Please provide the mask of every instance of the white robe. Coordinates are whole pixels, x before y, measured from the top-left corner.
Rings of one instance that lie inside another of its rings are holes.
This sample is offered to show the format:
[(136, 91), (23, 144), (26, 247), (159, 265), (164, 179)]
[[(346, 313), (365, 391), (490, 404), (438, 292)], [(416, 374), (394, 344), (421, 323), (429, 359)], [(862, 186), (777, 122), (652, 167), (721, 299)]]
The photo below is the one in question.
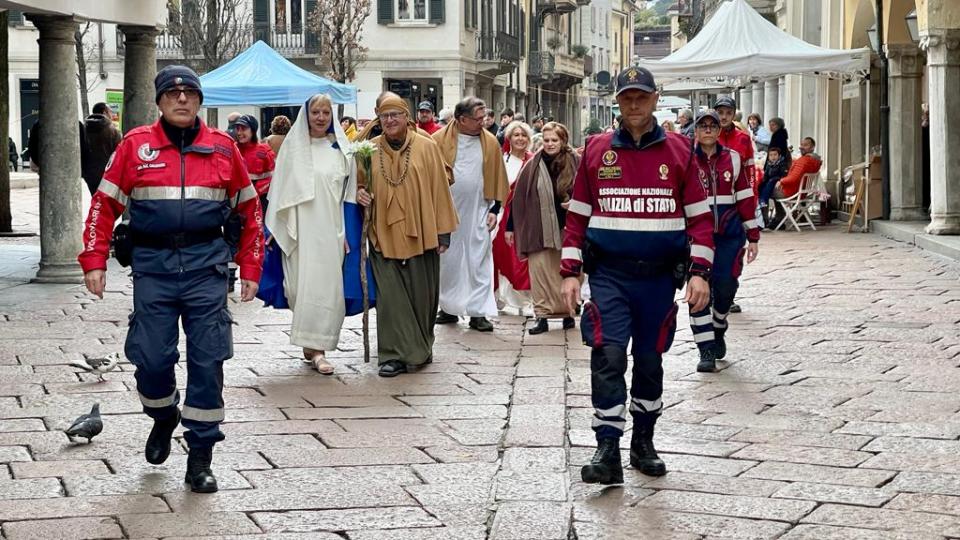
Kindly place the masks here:
[(288, 219), (295, 220), (295, 228), (302, 236), (289, 253), (285, 249), (282, 261), (284, 272), (284, 290), (293, 314), (291, 333), (291, 344), (317, 350), (328, 351), (336, 349), (345, 313), (342, 270), (345, 234), (341, 199), (348, 174), (346, 159), (326, 138), (311, 139), (311, 149), (316, 196), (290, 210)]
[(440, 309), (448, 314), (472, 317), (488, 317), (498, 315), (497, 306), (494, 298), (493, 277), (492, 236), (485, 223), (493, 201), (484, 199), (483, 156), (480, 137), (459, 134), (456, 158), (453, 168), (454, 183), (451, 187), (451, 194), (460, 219), (460, 224), (452, 234), (449, 249), (440, 257)]

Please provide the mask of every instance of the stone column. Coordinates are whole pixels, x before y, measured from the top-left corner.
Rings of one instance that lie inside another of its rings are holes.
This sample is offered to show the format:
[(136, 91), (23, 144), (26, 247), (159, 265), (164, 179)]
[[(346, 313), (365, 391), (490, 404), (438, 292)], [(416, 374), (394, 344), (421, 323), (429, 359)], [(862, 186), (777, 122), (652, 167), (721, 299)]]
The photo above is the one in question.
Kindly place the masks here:
[(777, 79), (770, 79), (764, 82), (764, 113), (766, 116), (765, 120), (780, 116), (779, 111), (778, 99), (779, 95)]
[(80, 177), (79, 119), (76, 84), (76, 48), (74, 37), (78, 22), (70, 17), (31, 15), (28, 17), (39, 30), (40, 119), (41, 131), (39, 143), (40, 169), (40, 211), (41, 257), (39, 269), (34, 281), (44, 283), (82, 283), (82, 271), (76, 259), (82, 248), (81, 236), (82, 232), (81, 189), (87, 189)]
[(935, 148), (931, 153), (931, 221), (926, 230), (928, 234), (949, 235), (960, 235), (960, 177), (957, 173), (960, 169), (960, 130), (955, 129), (960, 118), (960, 42), (960, 29), (930, 29), (922, 39), (922, 43), (927, 52), (928, 78), (930, 106), (930, 139), (935, 142)]
[(136, 127), (153, 123), (157, 118), (154, 81), (156, 74), (156, 44), (157, 28), (151, 27), (122, 25), (117, 28), (123, 32), (125, 48), (124, 75), (124, 96), (122, 125), (124, 133)]
[(783, 76), (776, 80), (775, 89), (777, 93), (777, 97), (776, 99), (777, 105), (776, 116), (783, 117), (787, 114), (786, 109), (787, 105), (786, 94), (787, 77)]
[(888, 74), (890, 115), (889, 123), (889, 148), (891, 195), (891, 208), (890, 221), (909, 221), (926, 220), (927, 216), (922, 207), (923, 196), (921, 114), (922, 78), (924, 63), (923, 55), (917, 46), (910, 44), (887, 44), (886, 51), (889, 62)]
[(749, 86), (739, 90), (738, 105), (743, 115), (743, 121), (746, 125), (747, 118), (751, 113), (755, 112), (753, 109), (752, 90)]
[(752, 100), (754, 104), (754, 112), (757, 112), (766, 123), (771, 115), (768, 114), (765, 108), (764, 83), (760, 82), (752, 84)]

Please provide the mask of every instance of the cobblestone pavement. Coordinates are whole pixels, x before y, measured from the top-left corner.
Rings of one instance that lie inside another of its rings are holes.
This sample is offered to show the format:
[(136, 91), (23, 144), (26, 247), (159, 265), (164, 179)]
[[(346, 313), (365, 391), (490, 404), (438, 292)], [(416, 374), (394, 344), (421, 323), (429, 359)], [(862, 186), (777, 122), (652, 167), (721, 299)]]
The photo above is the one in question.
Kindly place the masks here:
[[(110, 270), (106, 298), (96, 302), (75, 286), (19, 284), (15, 271), (0, 282), (0, 527), (4, 539), (171, 538), (191, 537), (350, 540), (495, 540), (764, 538), (807, 539), (918, 539), (960, 537), (960, 332), (960, 285), (955, 265), (872, 235), (848, 235), (829, 229), (810, 234), (775, 233), (764, 238), (760, 260), (748, 270), (739, 299), (745, 313), (731, 316), (730, 361), (719, 374), (695, 373), (696, 353), (683, 315), (676, 343), (666, 359), (666, 408), (655, 439), (671, 472), (658, 480), (627, 469), (624, 487), (602, 489), (579, 482), (579, 468), (591, 455), (588, 351), (574, 332), (524, 336), (524, 319), (503, 316), (492, 335), (472, 332), (464, 326), (439, 328), (435, 362), (418, 373), (382, 380), (362, 358), (357, 319), (349, 319), (335, 362), (338, 375), (325, 378), (303, 366), (287, 337), (289, 313), (234, 303), (236, 356), (226, 363), (227, 440), (218, 446), (214, 465), (223, 490), (213, 495), (192, 495), (181, 484), (186, 451), (181, 438), (167, 464), (151, 467), (141, 457), (149, 422), (140, 412), (129, 363), (100, 382), (68, 364), (83, 357), (122, 350), (132, 289), (117, 267)], [(105, 414), (105, 431), (90, 444), (71, 444), (61, 430), (97, 401)], [(37, 240), (0, 241), (0, 260), (9, 269), (28, 265)], [(31, 190), (17, 190), (17, 204), (31, 203)], [(28, 229), (34, 221), (20, 209), (17, 219)], [(25, 259), (15, 265), (7, 255), (19, 249)]]

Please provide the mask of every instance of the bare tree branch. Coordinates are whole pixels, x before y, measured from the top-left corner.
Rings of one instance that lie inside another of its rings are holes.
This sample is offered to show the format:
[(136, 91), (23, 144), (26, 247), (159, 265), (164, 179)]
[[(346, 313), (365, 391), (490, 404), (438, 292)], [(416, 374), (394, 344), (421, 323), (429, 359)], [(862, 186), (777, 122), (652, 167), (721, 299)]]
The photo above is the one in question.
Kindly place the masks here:
[(323, 66), (330, 77), (340, 82), (346, 82), (355, 79), (355, 69), (366, 60), (367, 48), (361, 44), (364, 20), (371, 14), (371, 0), (319, 0), (315, 9), (308, 17), (308, 28), (320, 37), (320, 57)]
[(252, 43), (252, 32), (249, 13), (246, 0), (183, 0), (179, 3), (168, 1), (171, 22), (168, 29), (181, 47), (186, 63), (201, 73), (212, 71), (234, 57)]
[(75, 32), (76, 61), (77, 63), (77, 76), (80, 90), (82, 115), (84, 118), (89, 115), (90, 108), (89, 105), (87, 75), (87, 54), (84, 44), (84, 38), (89, 31), (93, 23), (88, 21), (84, 25), (82, 29), (78, 28)]

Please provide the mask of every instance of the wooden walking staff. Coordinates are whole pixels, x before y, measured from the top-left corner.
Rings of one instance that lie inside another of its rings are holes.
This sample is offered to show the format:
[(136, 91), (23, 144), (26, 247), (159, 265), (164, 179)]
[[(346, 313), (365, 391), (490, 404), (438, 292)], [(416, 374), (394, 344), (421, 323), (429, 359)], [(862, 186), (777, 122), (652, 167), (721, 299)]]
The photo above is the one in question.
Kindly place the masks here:
[[(369, 227), (372, 220), (373, 207), (372, 203), (364, 207), (360, 245), (360, 276), (363, 312), (362, 317), (362, 334), (364, 350), (364, 362), (369, 364), (370, 358), (369, 331), (369, 288), (366, 269), (368, 254)], [(353, 154), (360, 163), (364, 170), (366, 181), (366, 190), (372, 197), (372, 159), (373, 153), (377, 150), (376, 145), (369, 141), (354, 143)]]

